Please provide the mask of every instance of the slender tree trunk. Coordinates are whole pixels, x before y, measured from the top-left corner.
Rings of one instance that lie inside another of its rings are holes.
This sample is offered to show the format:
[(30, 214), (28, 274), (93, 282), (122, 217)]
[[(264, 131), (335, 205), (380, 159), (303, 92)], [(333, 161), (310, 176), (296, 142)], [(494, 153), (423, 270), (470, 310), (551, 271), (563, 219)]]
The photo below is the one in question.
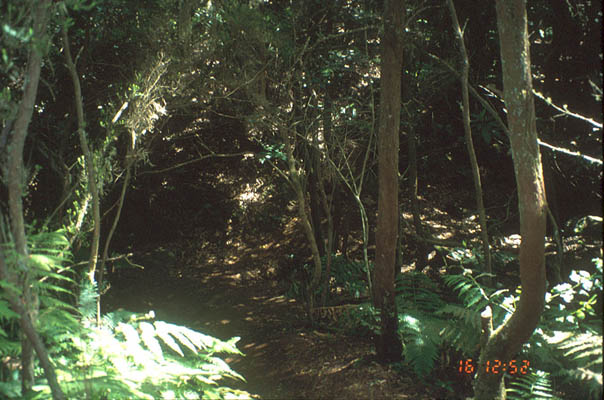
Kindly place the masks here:
[(310, 210), (311, 224), (318, 247), (320, 257), (325, 256), (325, 241), (322, 228), (321, 219), (321, 211), (322, 207), (321, 202), (319, 185), (321, 185), (318, 175), (318, 167), (320, 169), (318, 151), (311, 146), (308, 146), (308, 156), (305, 164), (309, 166), (309, 172), (307, 175), (307, 188), (309, 195), (309, 206)]
[(179, 37), (182, 47), (183, 55), (187, 55), (190, 54), (191, 48), (192, 19), (193, 5), (193, 0), (180, 0), (180, 5), (178, 25), (178, 33)]
[(376, 235), (376, 254), (373, 285), (373, 303), (381, 312), (381, 329), (376, 338), (376, 351), (379, 359), (385, 362), (401, 361), (402, 353), (402, 344), (398, 334), (398, 318), (395, 301), (394, 272), (398, 231), (398, 165), (401, 87), (401, 76), (403, 56), (404, 0), (386, 0), (384, 8), (384, 34), (380, 45), (382, 57), (380, 85), (381, 84), (379, 129), (378, 136), (378, 182), (379, 186), (378, 199), (378, 213)]
[[(332, 255), (334, 251), (334, 242), (335, 238), (334, 231), (334, 222), (332, 208), (336, 182), (330, 177), (332, 184), (332, 193), (328, 198), (325, 188), (325, 177), (319, 161), (318, 161), (316, 166), (317, 170), (318, 182), (321, 198), (321, 203), (327, 219), (326, 265), (325, 274), (323, 278), (323, 284), (321, 298), (321, 305), (325, 307), (330, 288), (331, 269), (332, 259)], [(324, 108), (322, 118), (323, 116), (324, 151), (327, 157), (329, 157), (329, 140), (331, 136), (331, 129), (332, 125), (331, 114), (331, 105), (328, 97), (326, 96)], [(314, 146), (318, 147), (318, 142), (316, 134), (314, 137), (315, 141)]]
[(310, 245), (314, 267), (311, 276), (311, 280), (308, 289), (307, 312), (311, 323), (313, 322), (314, 298), (316, 290), (319, 286), (321, 278), (322, 266), (318, 247), (306, 208), (306, 201), (299, 174), (296, 168), (293, 152), (293, 145), (290, 138), (288, 129), (284, 128), (282, 133), (287, 156), (289, 180), (293, 187), (297, 198), (298, 214), (304, 229), (305, 234)]
[(96, 173), (94, 163), (93, 155), (89, 147), (85, 130), (85, 122), (83, 108), (83, 104), (80, 81), (77, 72), (77, 70), (72, 58), (67, 32), (66, 26), (62, 31), (65, 50), (65, 57), (68, 69), (70, 73), (74, 87), (75, 97), (76, 111), (78, 123), (78, 132), (82, 149), (86, 162), (89, 188), (92, 198), (93, 220), (94, 227), (88, 267), (88, 276), (91, 283), (94, 282), (99, 247), (101, 218), (100, 217), (100, 202), (96, 179)]
[[(25, 173), (23, 163), (23, 149), (33, 111), (39, 82), (43, 50), (47, 44), (46, 32), (49, 13), (49, 1), (43, 1), (36, 3), (32, 2), (33, 12), (33, 42), (28, 59), (23, 97), (19, 106), (10, 143), (8, 147), (8, 164), (7, 179), (10, 222), (11, 231), (18, 256), (19, 271), (23, 271), (22, 275), (13, 275), (14, 283), (23, 290), (22, 301), (25, 307), (25, 314), (21, 314), (21, 328), (24, 333), (28, 322), (35, 324), (39, 307), (36, 293), (32, 290), (30, 282), (32, 278), (27, 262), (28, 252), (25, 231), (22, 198), (24, 190)], [(34, 378), (34, 349), (29, 338), (25, 334), (22, 338), (21, 363), (22, 367), (21, 374), (22, 392), (23, 396), (32, 389)]]
[(544, 305), (546, 282), (544, 262), (544, 242), (547, 207), (536, 128), (535, 112), (533, 99), (527, 23), (526, 4), (525, 0), (496, 0), (496, 6), (503, 72), (504, 98), (507, 110), (511, 147), (518, 192), (520, 219), (521, 242), (519, 259), (522, 290), (518, 306), (512, 316), (486, 339), (486, 344), (482, 349), (474, 389), (476, 399), (505, 399), (505, 391), (502, 374), (487, 373), (485, 366), (487, 361), (498, 360), (505, 363), (512, 359), (530, 337), (538, 324)]
[(468, 77), (469, 75), (469, 61), (463, 37), (463, 33), (459, 24), (453, 1), (454, 0), (448, 0), (448, 3), (454, 28), (460, 48), (463, 66), (461, 75), (462, 107), (462, 111), (466, 145), (472, 169), (476, 201), (479, 214), (479, 221), (481, 228), (481, 235), (485, 260), (485, 271), (490, 274), (492, 271), (492, 265), (486, 215), (483, 198), (483, 194), (480, 173), (473, 143), (470, 120), (469, 91)]
[(19, 257), (17, 271), (25, 271), (21, 274), (15, 271), (11, 271), (4, 261), (4, 255), (0, 252), (0, 278), (5, 280), (22, 289), (22, 296), (8, 296), (11, 306), (20, 316), (20, 323), (23, 334), (21, 354), (22, 364), (21, 376), (22, 386), (22, 395), (26, 395), (32, 388), (34, 380), (34, 350), (36, 351), (50, 386), (53, 398), (58, 399), (66, 398), (57, 382), (55, 371), (44, 346), (35, 329), (38, 310), (38, 299), (36, 293), (32, 290), (30, 281), (32, 277), (27, 264), (28, 252), (25, 231), (22, 200), (24, 179), (23, 154), (23, 149), (34, 107), (40, 76), (42, 57), (47, 44), (46, 30), (50, 13), (50, 1), (43, 0), (36, 2), (32, 2), (33, 12), (33, 44), (29, 53), (23, 97), (19, 107), (9, 148), (7, 174), (8, 198), (11, 231), (15, 245), (15, 249)]
[(105, 266), (111, 241), (120, 219), (121, 214), (127, 190), (130, 183), (131, 173), (131, 169), (134, 159), (135, 133), (132, 131), (131, 138), (131, 144), (127, 151), (126, 160), (126, 172), (123, 183), (116, 214), (106, 239), (103, 250), (98, 276), (99, 276), (98, 280), (99, 294), (97, 298), (97, 325), (101, 325), (101, 300), (103, 293), (102, 289), (103, 287)]
[[(417, 178), (418, 174), (417, 167), (417, 135), (414, 129), (411, 129), (408, 135), (408, 159), (411, 188), (411, 205), (415, 230), (418, 237), (423, 238), (428, 237), (426, 236), (421, 222), (420, 213), (420, 209), (418, 199), (418, 183)], [(427, 264), (428, 248), (424, 240), (418, 240), (416, 247), (417, 251), (416, 258), (416, 270), (421, 271)]]

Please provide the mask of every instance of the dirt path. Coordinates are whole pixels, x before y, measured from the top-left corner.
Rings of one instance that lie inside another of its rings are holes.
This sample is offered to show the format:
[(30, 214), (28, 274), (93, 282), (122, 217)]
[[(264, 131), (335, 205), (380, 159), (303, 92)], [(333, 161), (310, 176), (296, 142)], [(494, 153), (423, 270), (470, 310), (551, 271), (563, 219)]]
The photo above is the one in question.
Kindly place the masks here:
[(371, 361), (372, 345), (368, 338), (332, 334), (309, 327), (300, 306), (282, 295), (284, 291), (272, 280), (260, 278), (260, 272), (251, 267), (260, 252), (231, 249), (220, 259), (207, 255), (204, 263), (178, 263), (176, 259), (163, 259), (155, 253), (140, 261), (147, 268), (143, 270), (125, 271), (115, 283), (106, 300), (107, 309), (122, 308), (139, 312), (154, 310), (158, 319), (184, 325), (222, 339), (228, 339), (234, 336), (242, 337), (237, 346), (246, 355), (226, 358), (233, 369), (245, 377), (247, 382), (237, 386), (264, 399), (380, 399), (428, 399), (447, 398), (427, 393), (427, 389), (411, 375)]

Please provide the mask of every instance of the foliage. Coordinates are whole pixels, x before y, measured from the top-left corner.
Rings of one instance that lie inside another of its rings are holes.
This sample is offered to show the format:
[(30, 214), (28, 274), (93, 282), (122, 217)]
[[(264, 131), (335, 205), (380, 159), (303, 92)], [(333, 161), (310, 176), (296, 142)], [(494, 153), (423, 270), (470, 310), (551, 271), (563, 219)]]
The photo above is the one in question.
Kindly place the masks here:
[(602, 339), (601, 310), (599, 315), (593, 306), (598, 293), (602, 292), (602, 259), (594, 259), (596, 273), (590, 274), (585, 271), (572, 271), (570, 278), (576, 284), (563, 283), (553, 288), (546, 296), (546, 305), (541, 324), (529, 342), (529, 353), (534, 359), (533, 363), (541, 370), (549, 372), (563, 388), (568, 387), (581, 394), (583, 398), (602, 398)]
[[(219, 358), (218, 354), (241, 354), (235, 345), (239, 338), (223, 341), (185, 327), (154, 320), (152, 311), (146, 315), (117, 311), (103, 316), (101, 327), (96, 325), (96, 313), (97, 287), (83, 279), (76, 307), (72, 306), (74, 280), (66, 276), (67, 269), (60, 267), (69, 254), (64, 249), (68, 244), (63, 231), (35, 233), (28, 236), (31, 265), (36, 274), (34, 285), (41, 302), (37, 329), (47, 345), (51, 356), (55, 361), (59, 382), (69, 398), (105, 398), (110, 399), (133, 398), (250, 398), (249, 393), (227, 387), (220, 383), (221, 379), (244, 379)], [(18, 319), (18, 315), (11, 311), (5, 299), (0, 298), (0, 357), (14, 356), (20, 349), (18, 330), (10, 328)], [(2, 377), (0, 392), (5, 398), (21, 398), (20, 385), (17, 374)], [(33, 398), (50, 398), (50, 389), (44, 379), (39, 379), (33, 389), (38, 393)], [(0, 280), (1, 296), (10, 295), (10, 291), (19, 290)], [(14, 263), (17, 254), (5, 245), (8, 263)]]
[(540, 370), (534, 371), (530, 370), (529, 374), (523, 375), (519, 375), (517, 379), (511, 381), (506, 389), (507, 398), (511, 400), (522, 400), (526, 399), (535, 400), (545, 400), (549, 399), (554, 400), (559, 400), (559, 398), (554, 395), (551, 388), (552, 384), (549, 373)]
[(428, 277), (424, 274), (419, 272), (409, 272), (409, 273), (398, 275), (396, 281), (397, 305), (401, 310), (417, 310), (429, 314), (441, 309), (445, 304), (441, 297), (441, 292), (436, 284)]
[(379, 322), (380, 320), (379, 311), (375, 309), (370, 302), (360, 304), (355, 307), (347, 309), (337, 320), (337, 330), (343, 333), (366, 337), (374, 335), (379, 332)]
[[(220, 353), (241, 354), (235, 345), (239, 338), (234, 338), (225, 342), (185, 327), (154, 320), (153, 311), (145, 315), (121, 311), (104, 315), (102, 327), (96, 327), (94, 320), (96, 299), (95, 288), (86, 284), (80, 297), (79, 309), (82, 315), (80, 332), (70, 334), (70, 341), (53, 347), (59, 367), (58, 374), (68, 395), (74, 398), (91, 397), (120, 398), (226, 398), (250, 398), (246, 392), (219, 385), (219, 380), (226, 378), (244, 379), (216, 355)], [(40, 384), (37, 388), (46, 394), (48, 388)]]
[[(249, 393), (220, 385), (219, 380), (227, 378), (243, 380), (241, 376), (231, 369), (217, 354), (241, 354), (236, 347), (237, 337), (225, 342), (185, 327), (154, 320), (152, 312), (145, 315), (121, 311), (104, 315), (102, 327), (97, 327), (94, 320), (96, 313), (96, 289), (85, 280), (79, 300), (78, 310), (81, 317), (77, 322), (69, 312), (58, 310), (45, 316), (41, 333), (51, 345), (52, 356), (57, 364), (57, 374), (62, 386), (69, 398), (105, 398), (109, 399), (132, 398), (150, 399), (157, 398), (250, 398)], [(17, 383), (13, 381), (0, 385), (0, 391), (7, 398), (17, 398), (14, 389)], [(39, 380), (34, 388), (38, 393), (35, 398), (49, 398), (50, 390), (44, 380)], [(2, 355), (7, 354), (3, 346)]]
[[(357, 299), (368, 294), (368, 288), (364, 263), (351, 260), (342, 255), (333, 255), (331, 261), (331, 278), (332, 286), (344, 292), (344, 295)], [(326, 261), (326, 257), (322, 257), (323, 273), (325, 275)], [(370, 269), (373, 267), (370, 263)]]
[(479, 132), (482, 138), (487, 145), (491, 145), (494, 141), (493, 147), (500, 150), (499, 144), (507, 144), (500, 127), (490, 114), (486, 113), (486, 109), (482, 108), (480, 112), (472, 115), (471, 119), (472, 121), (472, 129)]
[[(529, 375), (508, 376), (510, 398), (555, 398), (551, 377), (559, 377), (560, 390), (571, 386), (582, 393), (583, 398), (601, 398), (602, 338), (601, 317), (594, 308), (595, 301), (602, 288), (602, 268), (600, 259), (595, 259), (596, 273), (591, 275), (585, 271), (572, 271), (570, 278), (574, 285), (562, 284), (555, 287), (547, 294), (546, 307), (541, 324), (525, 348), (526, 356), (531, 362)], [(400, 275), (397, 282), (397, 299), (399, 310), (399, 333), (403, 339), (405, 360), (419, 377), (426, 377), (435, 368), (437, 359), (443, 350), (452, 348), (464, 357), (475, 358), (480, 336), (480, 313), (487, 305), (492, 308), (495, 327), (500, 324), (512, 314), (520, 292), (512, 294), (506, 289), (497, 290), (483, 286), (478, 282), (481, 275), (462, 267), (461, 273), (444, 276), (445, 285), (455, 292), (459, 302), (444, 301), (446, 295), (426, 276), (420, 273), (408, 273)], [(374, 330), (379, 326), (374, 319)]]
[[(338, 296), (343, 296), (350, 299), (358, 299), (368, 295), (368, 288), (364, 263), (351, 260), (342, 255), (333, 255), (331, 261), (331, 291), (327, 303), (333, 302)], [(286, 296), (298, 299), (306, 298), (306, 289), (310, 281), (312, 266), (306, 263), (292, 271), (289, 277), (289, 287)], [(326, 274), (326, 257), (322, 257), (322, 274)], [(320, 293), (321, 288), (317, 288), (316, 296)]]
[(399, 313), (399, 333), (402, 337), (404, 346), (403, 351), (405, 361), (412, 366), (415, 373), (420, 377), (426, 377), (433, 369), (440, 353), (440, 348), (443, 343), (443, 339), (440, 334), (446, 324), (446, 320), (415, 310), (405, 310), (405, 313)]

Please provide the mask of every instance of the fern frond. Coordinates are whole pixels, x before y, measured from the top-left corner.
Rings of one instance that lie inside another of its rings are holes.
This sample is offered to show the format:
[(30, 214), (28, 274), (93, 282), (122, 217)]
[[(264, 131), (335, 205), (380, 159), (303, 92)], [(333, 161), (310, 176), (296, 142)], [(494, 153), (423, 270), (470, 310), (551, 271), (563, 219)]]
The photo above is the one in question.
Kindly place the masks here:
[(561, 344), (558, 345), (558, 349), (565, 350), (564, 356), (571, 356), (571, 359), (583, 363), (595, 358), (599, 360), (601, 366), (602, 360), (602, 336), (597, 336), (591, 333), (584, 333), (579, 335), (569, 338)]
[(10, 307), (7, 301), (0, 299), (0, 320), (4, 319), (8, 320), (13, 319), (17, 319), (19, 318), (19, 314), (15, 313)]
[(464, 274), (450, 275), (444, 277), (445, 283), (455, 291), (457, 291), (459, 298), (466, 307), (473, 307), (477, 309), (483, 308), (485, 306), (489, 303), (489, 299), (484, 289), (467, 273)]
[(413, 272), (400, 275), (397, 279), (396, 283), (397, 301), (401, 309), (409, 309), (418, 310), (426, 313), (430, 313), (440, 309), (445, 305), (439, 294), (439, 290), (436, 284), (430, 280), (427, 276), (421, 273)]
[(480, 330), (480, 312), (473, 309), (454, 304), (446, 304), (442, 309), (437, 311), (436, 314), (442, 316), (449, 318), (452, 317), (457, 320), (461, 320), (466, 324)]
[(508, 382), (506, 392), (508, 400), (561, 400), (553, 394), (553, 391), (549, 373), (543, 371), (535, 370), (525, 375), (518, 375), (515, 379)]
[(443, 321), (439, 319), (434, 318), (429, 315), (417, 311), (399, 315), (399, 331), (403, 339), (405, 360), (413, 367), (415, 373), (421, 377), (427, 376), (433, 369), (437, 360), (442, 339), (440, 333), (443, 326)]

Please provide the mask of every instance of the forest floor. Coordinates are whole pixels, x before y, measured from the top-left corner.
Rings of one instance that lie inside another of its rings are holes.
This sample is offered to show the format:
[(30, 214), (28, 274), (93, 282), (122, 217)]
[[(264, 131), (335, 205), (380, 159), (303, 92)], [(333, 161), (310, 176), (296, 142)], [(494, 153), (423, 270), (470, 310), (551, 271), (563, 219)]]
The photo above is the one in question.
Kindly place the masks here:
[[(137, 312), (155, 311), (156, 319), (181, 324), (224, 340), (237, 336), (241, 338), (237, 345), (245, 356), (226, 356), (226, 360), (234, 370), (245, 377), (246, 382), (233, 384), (261, 399), (462, 399), (471, 394), (470, 377), (459, 377), (449, 366), (440, 370), (436, 377), (419, 380), (405, 364), (383, 365), (377, 362), (371, 338), (310, 325), (302, 304), (285, 296), (286, 288), (282, 274), (291, 269), (291, 254), (306, 254), (304, 241), (294, 217), (284, 224), (275, 224), (270, 218), (238, 223), (240, 227), (201, 231), (188, 239), (141, 252), (133, 260), (146, 268), (124, 270), (112, 278), (112, 287), (105, 299), (105, 310), (120, 308)], [(472, 237), (476, 227), (475, 218), (452, 218), (450, 214), (433, 209), (429, 218), (431, 232), (442, 238), (450, 237), (460, 240)], [(353, 242), (351, 252), (357, 252), (358, 243)], [(510, 272), (517, 275), (517, 266)], [(410, 214), (404, 217), (410, 221)]]
[(300, 248), (300, 237), (289, 226), (288, 241), (278, 241), (265, 235), (227, 233), (197, 245), (198, 253), (177, 257), (175, 249), (168, 246), (153, 250), (135, 260), (146, 267), (143, 271), (134, 269), (120, 273), (119, 279), (113, 279), (112, 287), (105, 301), (105, 309), (110, 310), (120, 308), (137, 312), (155, 311), (156, 319), (184, 325), (225, 340), (235, 336), (241, 337), (238, 347), (246, 356), (229, 356), (225, 359), (233, 369), (245, 377), (246, 382), (235, 385), (262, 399), (430, 399), (451, 398), (439, 389), (417, 379), (412, 373), (392, 365), (383, 365), (375, 361), (372, 339), (355, 335), (348, 335), (310, 326), (303, 308), (299, 303), (284, 296), (285, 289), (276, 278), (278, 260), (284, 260), (291, 246)]

